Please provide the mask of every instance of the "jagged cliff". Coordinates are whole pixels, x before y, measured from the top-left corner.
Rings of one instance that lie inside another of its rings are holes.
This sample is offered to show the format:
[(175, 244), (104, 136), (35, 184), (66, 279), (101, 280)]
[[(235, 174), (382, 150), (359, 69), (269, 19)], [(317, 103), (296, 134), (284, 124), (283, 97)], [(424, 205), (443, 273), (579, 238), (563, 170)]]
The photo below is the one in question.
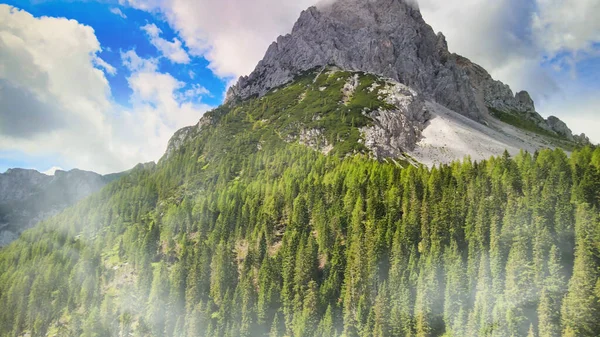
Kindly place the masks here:
[(240, 78), (238, 84), (232, 87), (228, 94), (228, 101), (258, 95), (263, 95), (271, 89), (289, 82), (298, 73), (321, 66), (334, 65), (346, 70), (363, 71), (391, 78), (416, 90), (452, 109), (476, 119), (485, 113), (485, 107), (478, 105), (466, 75), (451, 57), (443, 34), (436, 35), (432, 28), (426, 24), (417, 8), (403, 1), (395, 0), (373, 0), (369, 1), (341, 0), (329, 5), (310, 8), (302, 13), (290, 34), (280, 37), (269, 48), (264, 58), (249, 76)]
[[(482, 121), (489, 117), (489, 108), (517, 114), (549, 132), (571, 140), (575, 139), (570, 129), (555, 117), (547, 121), (537, 113), (532, 99), (525, 90), (514, 94), (508, 85), (493, 79), (484, 68), (459, 55), (450, 53), (444, 35), (435, 32), (423, 19), (417, 6), (404, 0), (338, 0), (331, 4), (309, 8), (301, 14), (291, 33), (280, 37), (268, 49), (264, 58), (249, 76), (241, 77), (236, 85), (230, 88), (227, 97), (227, 102), (265, 94), (270, 90), (290, 82), (297, 75), (308, 70), (329, 65), (334, 65), (346, 70), (367, 72), (390, 78), (410, 87), (430, 100), (477, 121)], [(585, 135), (576, 138), (586, 141)]]
[[(330, 108), (337, 112), (346, 111), (356, 92), (372, 102), (360, 111), (366, 122), (359, 129), (359, 137), (349, 141), (360, 143), (372, 156), (380, 159), (393, 158), (431, 165), (446, 163), (469, 156), (478, 161), (509, 151), (512, 155), (524, 150), (533, 151), (545, 148), (562, 148), (568, 151), (591, 142), (585, 135), (575, 136), (565, 123), (554, 116), (544, 119), (536, 110), (534, 101), (527, 91), (513, 92), (509, 86), (493, 78), (486, 69), (464, 57), (450, 52), (443, 33), (436, 33), (424, 20), (417, 6), (406, 0), (339, 0), (303, 11), (290, 34), (278, 38), (268, 49), (265, 56), (249, 76), (242, 77), (228, 91), (225, 110), (243, 106), (252, 100), (268, 107), (273, 100), (278, 102), (279, 120), (289, 120), (293, 114), (304, 115), (307, 94), (320, 108), (313, 111), (309, 121), (296, 121), (278, 132), (286, 135), (290, 127), (297, 132), (282, 138), (285, 142), (296, 141), (329, 155), (337, 141), (349, 138), (326, 139), (327, 128), (336, 128), (335, 122), (326, 125), (317, 122)], [(171, 139), (163, 160), (168, 159), (186, 143), (198, 137), (207, 126), (217, 122), (207, 115), (197, 125), (181, 129)], [(290, 91), (300, 95), (281, 100)], [(321, 92), (317, 97), (310, 96), (314, 91)], [(331, 100), (337, 101), (337, 106), (331, 106)], [(307, 74), (311, 79), (306, 83)]]

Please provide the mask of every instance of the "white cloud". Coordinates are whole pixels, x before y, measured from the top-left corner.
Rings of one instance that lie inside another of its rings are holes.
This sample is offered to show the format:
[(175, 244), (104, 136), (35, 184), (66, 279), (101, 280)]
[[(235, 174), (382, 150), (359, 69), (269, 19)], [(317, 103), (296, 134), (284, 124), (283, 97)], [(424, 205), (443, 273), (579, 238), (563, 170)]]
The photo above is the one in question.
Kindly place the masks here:
[(171, 42), (160, 37), (160, 34), (163, 32), (154, 24), (148, 24), (140, 28), (146, 32), (150, 39), (150, 41), (162, 54), (165, 57), (172, 61), (173, 63), (186, 64), (190, 62), (190, 59), (186, 51), (182, 48), (182, 43), (179, 39), (175, 38)]
[(106, 62), (102, 59), (98, 57), (95, 57), (93, 60), (95, 65), (105, 70), (108, 74), (113, 76), (117, 74), (117, 72), (116, 68)]
[[(124, 112), (115, 125), (120, 133), (126, 134), (133, 146), (123, 149), (130, 155), (136, 157), (145, 157), (149, 160), (155, 160), (161, 156), (169, 139), (177, 129), (196, 123), (203, 113), (209, 109), (207, 105), (193, 101), (191, 97), (186, 96), (187, 91), (196, 89), (195, 85), (186, 90), (186, 84), (177, 80), (169, 74), (158, 72), (155, 66), (155, 60), (147, 60), (141, 58), (132, 50), (122, 54), (123, 64), (134, 71), (128, 79), (129, 85), (133, 92), (131, 99), (132, 109)], [(145, 146), (139, 146), (140, 142)]]
[(537, 0), (537, 6), (538, 10), (533, 16), (532, 28), (536, 41), (551, 53), (557, 53), (562, 51), (573, 52), (590, 50), (594, 42), (600, 42), (600, 1), (596, 0)]
[(180, 96), (182, 100), (188, 100), (193, 99), (204, 96), (210, 96), (210, 92), (204, 87), (198, 84), (194, 84), (191, 88), (182, 93)]
[(153, 72), (157, 71), (158, 67), (158, 59), (153, 58), (144, 59), (138, 56), (134, 50), (130, 50), (126, 52), (121, 52), (121, 58), (124, 66), (131, 71), (134, 72), (144, 71), (149, 72)]
[(114, 8), (110, 8), (110, 12), (114, 14), (119, 16), (124, 19), (127, 19), (127, 17), (122, 11), (120, 8), (112, 7)]
[(125, 109), (112, 101), (109, 84), (103, 71), (110, 73), (113, 69), (98, 57), (101, 48), (92, 28), (67, 19), (46, 17), (36, 18), (28, 13), (6, 5), (0, 5), (0, 106), (0, 150), (22, 151), (30, 155), (57, 155), (63, 165), (105, 173), (123, 170), (133, 167), (136, 163), (157, 160), (165, 150), (168, 140), (177, 129), (195, 123), (209, 107), (183, 97), (190, 88), (170, 75), (157, 72), (157, 60), (141, 58), (133, 51), (123, 53), (123, 63), (131, 72), (129, 83), (133, 91), (130, 109)]
[(219, 77), (235, 77), (250, 73), (263, 56), (267, 48), (277, 36), (288, 32), (302, 10), (314, 4), (315, 0), (282, 1), (278, 0), (200, 0), (121, 0), (121, 4), (127, 4), (138, 9), (161, 12), (167, 19), (169, 23), (179, 34), (193, 55), (203, 55), (210, 63), (210, 67)]

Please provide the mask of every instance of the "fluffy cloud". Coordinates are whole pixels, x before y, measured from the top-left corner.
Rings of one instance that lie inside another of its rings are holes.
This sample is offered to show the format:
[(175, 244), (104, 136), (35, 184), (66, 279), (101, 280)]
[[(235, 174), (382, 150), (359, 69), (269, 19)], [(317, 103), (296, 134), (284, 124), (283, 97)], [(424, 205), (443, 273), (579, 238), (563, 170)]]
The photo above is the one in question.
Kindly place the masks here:
[(171, 42), (160, 37), (160, 34), (163, 32), (154, 24), (148, 24), (140, 28), (146, 32), (150, 39), (150, 41), (161, 53), (165, 57), (169, 59), (172, 63), (186, 64), (190, 62), (190, 59), (187, 53), (183, 48), (180, 40), (176, 38)]
[[(129, 85), (133, 92), (131, 97), (132, 109), (123, 112), (114, 125), (117, 133), (122, 134), (126, 139), (125, 143), (133, 145), (122, 148), (128, 156), (150, 160), (156, 160), (163, 152), (168, 141), (175, 131), (182, 127), (196, 123), (202, 114), (211, 107), (198, 102), (199, 94), (192, 97), (185, 95), (188, 90), (195, 90), (194, 86), (186, 90), (186, 84), (179, 81), (169, 74), (158, 72), (156, 60), (139, 58), (135, 51), (131, 50), (122, 54), (123, 64), (132, 71), (131, 75), (128, 79)], [(141, 142), (143, 147), (138, 146)]]
[(533, 32), (537, 42), (547, 50), (552, 53), (557, 53), (562, 51), (573, 52), (591, 50), (593, 42), (600, 42), (600, 2), (596, 0), (537, 0), (537, 5), (538, 11), (533, 14), (533, 20), (532, 24)]
[(124, 4), (147, 11), (159, 12), (166, 17), (169, 23), (181, 36), (192, 54), (205, 56), (210, 62), (211, 69), (218, 75), (222, 77), (235, 77), (250, 73), (263, 56), (267, 48), (277, 36), (288, 32), (299, 15), (300, 11), (315, 3), (315, 0), (282, 1), (278, 0), (255, 0), (251, 1), (229, 0), (119, 0)]
[(185, 91), (194, 89), (174, 79), (171, 75), (158, 72), (156, 60), (141, 58), (132, 51), (123, 54), (123, 62), (130, 69), (129, 84), (133, 91), (131, 99), (132, 108), (125, 109), (112, 101), (109, 85), (105, 73), (115, 73), (114, 66), (109, 65), (97, 56), (101, 48), (92, 28), (67, 19), (46, 17), (36, 18), (28, 13), (6, 5), (0, 5), (0, 103), (0, 150), (18, 150), (35, 156), (53, 154), (63, 159), (60, 164), (104, 173), (128, 169), (137, 163), (158, 159), (164, 151), (169, 138), (178, 128), (195, 123), (209, 107), (185, 97)]

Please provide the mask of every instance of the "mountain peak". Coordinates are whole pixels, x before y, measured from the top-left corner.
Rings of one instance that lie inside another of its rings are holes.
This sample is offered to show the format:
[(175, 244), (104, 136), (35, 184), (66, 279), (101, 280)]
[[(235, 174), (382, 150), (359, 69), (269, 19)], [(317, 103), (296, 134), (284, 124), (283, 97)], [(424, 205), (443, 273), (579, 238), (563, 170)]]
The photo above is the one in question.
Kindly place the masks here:
[(269, 48), (264, 58), (249, 76), (240, 78), (238, 84), (232, 87), (228, 94), (228, 101), (247, 98), (256, 95), (262, 96), (271, 89), (287, 83), (301, 72), (331, 64), (350, 71), (362, 71), (393, 79), (410, 87), (445, 106), (475, 119), (486, 113), (486, 108), (477, 104), (477, 99), (464, 72), (451, 57), (443, 34), (438, 34), (424, 21), (418, 8), (408, 2), (397, 0), (372, 0), (368, 1), (340, 0), (329, 4), (310, 8), (302, 12), (291, 33), (280, 37)]
[(547, 131), (560, 134), (564, 128), (556, 132), (552, 126), (561, 123), (549, 123), (536, 112), (534, 102), (525, 90), (515, 95), (508, 85), (496, 80), (482, 67), (459, 55), (450, 53), (445, 36), (441, 33), (436, 33), (424, 20), (414, 1), (394, 0), (338, 0), (333, 2), (326, 2), (303, 11), (290, 34), (279, 37), (268, 49), (264, 57), (251, 74), (240, 78), (237, 84), (229, 89), (226, 101), (242, 100), (255, 96), (262, 96), (271, 90), (291, 82), (296, 76), (312, 69), (333, 65), (348, 71), (361, 71), (392, 79), (414, 89), (428, 99), (474, 120), (485, 121), (490, 115), (490, 108), (510, 113), (517, 112)]

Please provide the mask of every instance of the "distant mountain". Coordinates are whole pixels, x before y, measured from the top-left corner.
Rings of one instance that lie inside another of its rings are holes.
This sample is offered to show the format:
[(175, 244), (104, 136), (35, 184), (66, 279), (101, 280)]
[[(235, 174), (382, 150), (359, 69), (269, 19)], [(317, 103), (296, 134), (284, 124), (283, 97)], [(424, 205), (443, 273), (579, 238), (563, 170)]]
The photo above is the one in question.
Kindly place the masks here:
[(34, 170), (18, 169), (9, 169), (6, 173), (0, 174), (0, 247), (4, 246), (17, 238), (23, 231), (32, 227), (38, 222), (56, 214), (102, 188), (106, 184), (119, 177), (119, 174), (103, 176), (96, 173), (78, 170), (65, 171), (57, 170), (53, 176), (47, 175)]

